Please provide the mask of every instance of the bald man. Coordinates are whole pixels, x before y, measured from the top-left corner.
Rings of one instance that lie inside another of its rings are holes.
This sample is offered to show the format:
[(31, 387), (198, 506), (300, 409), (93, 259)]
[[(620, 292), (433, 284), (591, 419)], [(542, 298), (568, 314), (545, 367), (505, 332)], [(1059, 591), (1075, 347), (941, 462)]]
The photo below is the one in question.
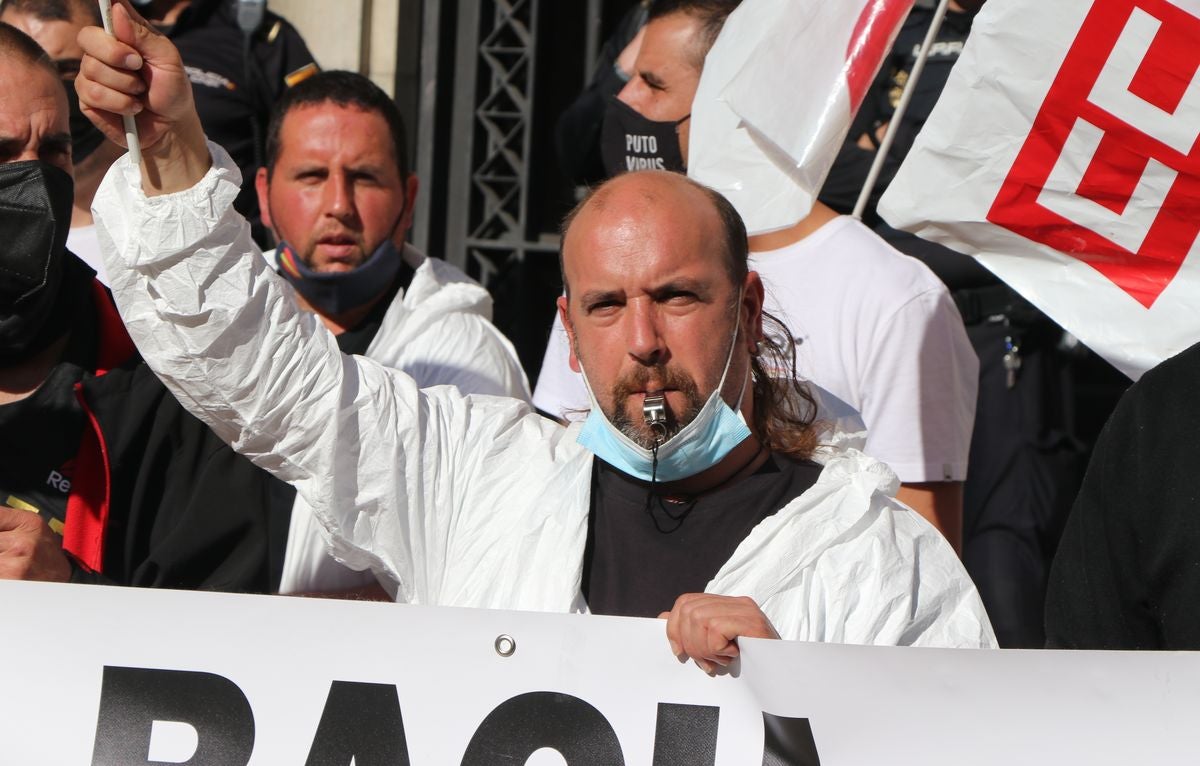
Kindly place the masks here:
[(763, 369), (787, 350), (772, 348), (763, 327), (761, 282), (747, 267), (746, 234), (740, 218), (724, 198), (675, 174), (631, 173), (596, 190), (567, 220), (562, 259), (567, 293), (558, 306), (572, 337), (573, 361), (588, 379), (594, 406), (588, 422), (563, 429), (514, 399), (463, 396), (448, 388), (419, 389), (408, 376), (358, 357), (342, 357), (329, 331), (295, 308), (277, 276), (256, 259), (246, 223), (230, 208), (240, 180), (226, 153), (204, 140), (174, 48), (123, 4), (115, 12), (117, 39), (85, 32), (80, 97), (109, 136), (119, 139), (121, 114), (136, 114), (143, 141), (143, 166), (119, 162), (98, 196), (97, 209), (113, 250), (106, 254), (121, 311), (149, 362), (172, 390), (226, 441), (299, 489), (326, 528), (338, 558), (381, 572), (399, 584), (400, 599), (413, 603), (665, 617), (671, 649), (711, 671), (734, 660), (739, 636), (888, 644), (992, 646), (993, 634), (973, 588), (945, 539), (889, 496), (897, 480), (886, 468), (859, 453), (818, 448), (803, 388), (793, 379), (775, 382)]

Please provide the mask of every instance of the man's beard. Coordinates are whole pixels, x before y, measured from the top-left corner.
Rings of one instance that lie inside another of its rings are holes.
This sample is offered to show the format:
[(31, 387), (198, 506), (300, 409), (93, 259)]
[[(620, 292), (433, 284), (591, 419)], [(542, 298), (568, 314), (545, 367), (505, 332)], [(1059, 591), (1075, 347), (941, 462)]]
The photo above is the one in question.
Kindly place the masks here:
[(297, 254), (306, 267), (315, 271), (322, 272), (329, 271), (329, 267), (334, 264), (350, 265), (354, 269), (360, 267), (368, 260), (370, 251), (368, 251), (364, 242), (360, 236), (352, 235), (345, 235), (351, 241), (344, 244), (351, 244), (357, 249), (357, 255), (352, 264), (346, 264), (342, 261), (332, 261), (319, 264), (315, 263), (316, 256), (321, 237), (313, 237), (306, 244), (304, 250)]
[[(279, 240), (286, 240), (292, 247), (296, 255), (306, 268), (322, 273), (328, 270), (329, 263), (315, 264), (316, 251), (322, 239), (334, 235), (350, 240), (345, 244), (351, 244), (357, 248), (358, 256), (351, 267), (357, 268), (363, 265), (376, 248), (383, 244), (382, 241), (369, 251), (361, 234), (354, 232), (332, 231), (312, 232), (307, 240), (302, 242), (292, 240), (285, 236), (277, 229), (273, 229), (274, 236)], [(268, 210), (273, 220), (277, 220), (273, 208), (268, 200)]]
[[(652, 449), (659, 440), (665, 441), (675, 435), (698, 415), (705, 403), (693, 379), (685, 373), (665, 366), (643, 366), (617, 380), (611, 390), (613, 412), (607, 414), (612, 425), (643, 448)], [(680, 413), (668, 409), (665, 430), (661, 436), (652, 431), (639, 414), (636, 421), (630, 418), (625, 404), (631, 396), (647, 390), (647, 385), (652, 380), (659, 384), (660, 390), (675, 389), (685, 396), (685, 405)]]

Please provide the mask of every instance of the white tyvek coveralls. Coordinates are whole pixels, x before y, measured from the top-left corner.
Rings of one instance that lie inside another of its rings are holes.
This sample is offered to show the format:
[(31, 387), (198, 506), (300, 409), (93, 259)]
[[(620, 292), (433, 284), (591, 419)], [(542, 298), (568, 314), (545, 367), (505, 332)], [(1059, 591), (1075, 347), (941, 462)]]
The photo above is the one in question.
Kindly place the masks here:
[[(537, 416), (520, 400), (462, 395), (451, 386), (420, 390), (408, 376), (359, 357), (344, 356), (314, 316), (298, 310), (278, 279), (255, 253), (248, 226), (232, 208), (240, 176), (222, 149), (210, 144), (215, 166), (195, 188), (147, 200), (127, 157), (114, 164), (95, 201), (108, 270), (122, 315), (148, 363), (187, 407), (256, 464), (295, 484), (330, 533), (335, 554), (355, 568), (371, 567), (399, 583), (399, 598), (413, 603), (547, 611), (587, 611), (580, 585), (589, 506), (592, 455), (575, 442), (576, 433)], [(831, 449), (817, 456), (825, 467), (815, 486), (755, 528), (707, 587), (708, 592), (753, 597), (784, 638), (857, 643), (981, 647), (995, 646), (994, 635), (973, 585), (946, 541), (916, 514), (890, 498), (898, 483), (888, 468), (854, 450)]]
[[(394, 298), (364, 355), (388, 367), (402, 370), (414, 378), (419, 386), (455, 385), (463, 392), (530, 399), (528, 384), (511, 343), (491, 324), (492, 299), (489, 293), (457, 268), (441, 260), (430, 258), (408, 245), (400, 255), (414, 271), (410, 284)], [(328, 542), (308, 503), (298, 494), (291, 515), (280, 589), (282, 593), (336, 591), (369, 585), (377, 579), (370, 571), (356, 572), (334, 561), (327, 553)], [(264, 257), (270, 268), (274, 268), (274, 257)]]

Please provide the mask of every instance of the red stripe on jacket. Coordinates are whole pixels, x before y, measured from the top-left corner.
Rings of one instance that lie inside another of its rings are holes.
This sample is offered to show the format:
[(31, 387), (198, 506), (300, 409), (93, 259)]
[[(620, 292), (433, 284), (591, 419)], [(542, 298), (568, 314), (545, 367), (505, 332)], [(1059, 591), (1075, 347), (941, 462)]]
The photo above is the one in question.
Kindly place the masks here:
[[(63, 548), (86, 570), (99, 573), (103, 571), (103, 553), (111, 501), (111, 477), (108, 450), (97, 419), (84, 397), (82, 382), (75, 383), (75, 394), (84, 412), (86, 422), (76, 459), (63, 532)], [(105, 287), (94, 279), (92, 286), (99, 339), (95, 374), (98, 378), (132, 358), (136, 350)]]

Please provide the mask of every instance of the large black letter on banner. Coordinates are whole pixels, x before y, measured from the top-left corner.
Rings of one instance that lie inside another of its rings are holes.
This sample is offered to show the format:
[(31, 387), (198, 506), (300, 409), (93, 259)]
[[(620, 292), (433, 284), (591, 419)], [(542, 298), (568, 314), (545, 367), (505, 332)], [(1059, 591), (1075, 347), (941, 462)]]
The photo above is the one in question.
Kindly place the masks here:
[(679, 763), (691, 766), (712, 766), (715, 760), (719, 721), (719, 707), (660, 703), (658, 708), (653, 760), (653, 766), (674, 766)]
[(409, 766), (409, 758), (401, 712), (395, 685), (333, 681), (305, 766), (347, 766), (353, 759), (356, 766)]
[(808, 719), (802, 718), (791, 718), (764, 713), (764, 737), (763, 766), (819, 766), (819, 758), (815, 741)]
[(252, 710), (242, 690), (229, 679), (211, 673), (105, 666), (104, 671), (92, 766), (150, 766), (149, 755), (152, 726), (155, 721), (184, 722), (195, 728), (198, 739), (196, 751), (186, 763), (190, 766), (245, 766), (253, 751), (255, 730)]
[(498, 763), (523, 764), (537, 749), (548, 748), (556, 750), (569, 766), (623, 766), (624, 760), (621, 746), (609, 722), (596, 708), (581, 699), (565, 694), (549, 692), (532, 692), (509, 699), (492, 711), (479, 726), (468, 745), (461, 766), (492, 766)]

